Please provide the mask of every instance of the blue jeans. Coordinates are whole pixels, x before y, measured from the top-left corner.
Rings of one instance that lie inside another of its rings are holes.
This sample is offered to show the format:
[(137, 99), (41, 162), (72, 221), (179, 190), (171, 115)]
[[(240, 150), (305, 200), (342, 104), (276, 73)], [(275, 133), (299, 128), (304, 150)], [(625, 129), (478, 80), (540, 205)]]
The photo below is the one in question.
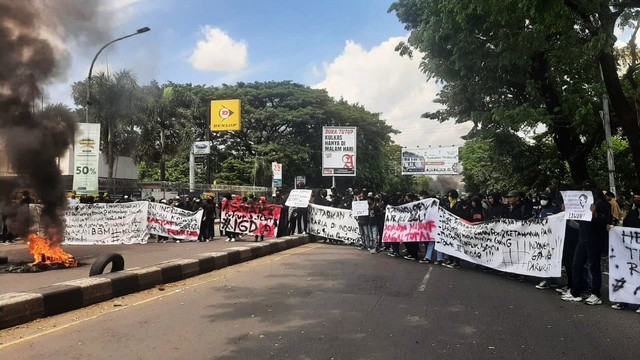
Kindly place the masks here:
[(377, 248), (378, 244), (379, 235), (378, 232), (378, 226), (376, 225), (369, 225), (369, 232), (370, 230), (369, 237), (369, 241), (367, 245), (368, 250), (373, 250)]
[(425, 256), (425, 260), (426, 260), (432, 261), (432, 257), (434, 250), (437, 254), (437, 261), (443, 261), (444, 259), (444, 253), (436, 251), (435, 248), (435, 241), (429, 241), (427, 247), (427, 251)]
[(363, 247), (367, 247), (370, 241), (371, 235), (369, 225), (363, 225), (359, 224), (360, 237), (361, 243), (360, 245)]

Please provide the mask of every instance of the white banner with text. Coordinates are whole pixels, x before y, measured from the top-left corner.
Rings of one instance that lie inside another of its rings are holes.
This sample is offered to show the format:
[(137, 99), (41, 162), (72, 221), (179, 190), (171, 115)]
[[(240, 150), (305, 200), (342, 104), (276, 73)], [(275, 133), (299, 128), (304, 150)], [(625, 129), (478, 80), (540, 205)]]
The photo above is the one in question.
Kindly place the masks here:
[(614, 227), (609, 232), (609, 297), (611, 301), (640, 304), (640, 228)]
[(398, 206), (387, 206), (385, 214), (385, 218), (382, 242), (417, 242), (436, 241), (437, 226), (439, 210), (438, 211), (439, 201), (436, 199), (426, 199)]
[(149, 233), (183, 240), (198, 240), (203, 213), (203, 209), (196, 212), (189, 211), (159, 203), (149, 203), (148, 215), (147, 218)]
[(64, 218), (66, 225), (64, 236), (64, 244), (71, 245), (92, 245), (99, 244), (103, 245), (120, 244), (145, 244), (149, 236), (147, 225), (148, 202), (132, 202), (128, 203), (106, 204), (82, 204), (70, 206), (64, 211)]
[(349, 243), (359, 242), (360, 236), (358, 224), (352, 215), (352, 211), (347, 209), (341, 209), (310, 204), (308, 215), (309, 225), (309, 234), (320, 236)]
[(561, 276), (561, 265), (566, 221), (563, 213), (545, 218), (525, 221), (520, 220), (502, 219), (476, 224), (471, 224), (440, 208), (436, 250), (481, 265), (507, 272), (544, 278)]

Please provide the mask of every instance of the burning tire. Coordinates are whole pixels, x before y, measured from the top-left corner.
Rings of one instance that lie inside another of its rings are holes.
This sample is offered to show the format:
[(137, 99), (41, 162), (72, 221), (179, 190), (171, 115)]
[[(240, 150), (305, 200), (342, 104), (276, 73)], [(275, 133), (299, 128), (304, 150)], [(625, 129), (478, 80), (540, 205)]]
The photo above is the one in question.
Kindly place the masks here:
[(95, 261), (91, 267), (90, 271), (89, 276), (93, 276), (102, 274), (107, 266), (112, 263), (111, 272), (115, 272), (124, 270), (124, 260), (123, 256), (117, 253), (107, 253), (99, 256)]

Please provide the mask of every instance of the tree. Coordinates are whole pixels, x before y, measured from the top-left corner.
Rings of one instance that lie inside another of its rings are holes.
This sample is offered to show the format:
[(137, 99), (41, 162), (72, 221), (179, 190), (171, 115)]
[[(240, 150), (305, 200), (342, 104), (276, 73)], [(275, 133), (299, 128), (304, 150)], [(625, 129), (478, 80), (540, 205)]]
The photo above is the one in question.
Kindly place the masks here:
[(459, 151), (460, 159), (464, 166), (462, 173), (465, 181), (465, 190), (470, 193), (480, 193), (485, 194), (496, 191), (504, 193), (513, 189), (536, 193), (551, 185), (571, 184), (569, 172), (565, 163), (559, 159), (558, 152), (549, 137), (540, 138), (535, 144), (530, 144), (524, 141), (518, 136), (508, 132), (494, 134), (493, 138), (487, 139), (478, 138), (467, 141)]
[[(628, 141), (629, 146), (635, 166), (636, 177), (640, 179), (640, 116), (638, 109), (640, 102), (640, 64), (637, 51), (636, 37), (640, 23), (637, 19), (640, 15), (640, 1), (600, 0), (592, 1), (564, 0), (563, 4), (571, 13), (571, 18), (582, 42), (581, 50), (589, 53), (596, 64), (600, 66), (605, 87), (618, 123), (613, 125), (619, 125)], [(615, 46), (617, 38), (614, 33), (617, 26), (622, 29), (630, 27), (635, 29), (626, 49), (627, 59), (626, 69), (622, 67), (625, 54), (617, 51)]]
[(581, 38), (574, 30), (575, 23), (562, 3), (531, 0), (513, 0), (497, 1), (475, 0), (460, 2), (441, 0), (401, 0), (392, 4), (389, 11), (395, 11), (400, 20), (411, 33), (407, 42), (398, 45), (399, 54), (412, 55), (415, 49), (423, 54), (420, 68), (429, 76), (445, 83), (436, 101), (444, 105), (443, 110), (423, 115), (428, 118), (443, 121), (454, 119), (458, 122), (472, 121), (475, 125), (468, 138), (481, 137), (490, 138), (491, 134), (508, 132), (518, 134), (544, 125), (548, 134), (561, 158), (568, 163), (573, 181), (579, 183), (590, 177), (586, 161), (590, 152), (603, 138), (599, 116), (599, 102), (601, 91), (597, 66), (588, 53), (582, 50)]
[(191, 85), (182, 85), (171, 83), (161, 86), (154, 81), (147, 85), (142, 87), (142, 92), (144, 99), (144, 104), (141, 112), (140, 139), (134, 151), (134, 160), (138, 163), (144, 162), (149, 163), (159, 162), (158, 178), (148, 179), (166, 181), (166, 159), (177, 155), (182, 152), (189, 151), (197, 133), (193, 127), (193, 115), (202, 101), (193, 93)]
[[(107, 154), (108, 172), (109, 183), (113, 184), (113, 176), (115, 159), (121, 155), (130, 155), (133, 151), (135, 144), (138, 143), (139, 134), (137, 130), (139, 123), (139, 113), (142, 107), (142, 103), (138, 84), (132, 72), (128, 70), (121, 70), (112, 75), (102, 72), (92, 77), (89, 119), (90, 122), (97, 122), (101, 124), (101, 152)], [(86, 107), (86, 81), (76, 82), (72, 85), (72, 93), (76, 106), (82, 108)]]
[[(344, 101), (336, 101), (327, 95), (326, 91), (314, 89), (287, 81), (282, 82), (240, 83), (234, 86), (225, 85), (212, 89), (212, 99), (240, 99), (242, 106), (242, 131), (212, 133), (212, 139), (218, 152), (217, 157), (223, 164), (223, 172), (215, 177), (221, 181), (232, 181), (231, 174), (237, 174), (236, 179), (246, 184), (253, 184), (253, 171), (256, 158), (265, 164), (276, 162), (283, 163), (285, 185), (292, 187), (295, 175), (306, 175), (310, 187), (327, 187), (328, 178), (323, 178), (321, 172), (322, 156), (322, 126), (358, 126), (358, 175), (354, 182), (358, 186), (365, 186), (371, 189), (382, 189), (384, 183), (382, 160), (385, 146), (391, 143), (390, 134), (396, 132), (376, 114), (369, 112), (361, 106), (350, 104)], [(256, 176), (256, 186), (270, 186), (270, 173), (265, 176)]]

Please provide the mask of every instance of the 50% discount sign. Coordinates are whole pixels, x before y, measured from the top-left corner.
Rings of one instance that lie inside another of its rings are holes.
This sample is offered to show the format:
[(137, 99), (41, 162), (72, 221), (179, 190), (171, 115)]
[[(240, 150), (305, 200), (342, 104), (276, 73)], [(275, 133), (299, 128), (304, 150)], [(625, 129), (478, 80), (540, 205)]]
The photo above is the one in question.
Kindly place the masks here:
[(94, 167), (84, 166), (76, 166), (75, 173), (77, 175), (94, 175), (96, 174), (96, 170)]

